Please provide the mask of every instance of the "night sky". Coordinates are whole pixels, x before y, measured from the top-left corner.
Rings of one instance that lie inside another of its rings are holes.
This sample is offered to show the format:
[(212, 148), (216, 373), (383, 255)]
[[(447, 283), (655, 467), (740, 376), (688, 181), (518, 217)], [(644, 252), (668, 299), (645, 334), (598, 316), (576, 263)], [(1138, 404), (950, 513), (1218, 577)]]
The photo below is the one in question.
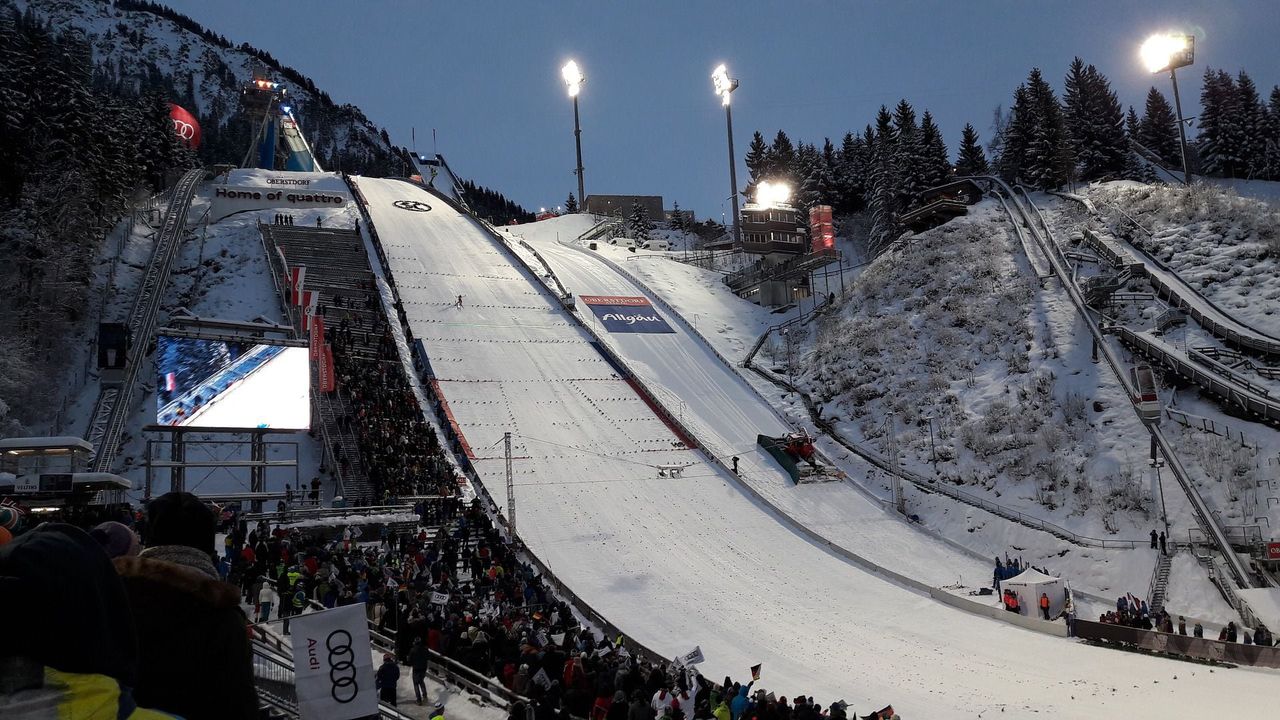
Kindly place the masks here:
[(431, 152), (431, 128), (437, 129), (439, 150), (459, 174), (496, 189), (529, 208), (558, 205), (575, 188), (572, 108), (558, 70), (569, 57), (577, 60), (588, 78), (580, 96), (587, 194), (656, 194), (718, 220), (729, 192), (725, 118), (708, 76), (721, 61), (742, 84), (733, 97), (735, 143), (740, 159), (756, 128), (770, 138), (781, 127), (795, 140), (818, 142), (867, 125), (880, 104), (893, 105), (902, 96), (936, 116), (953, 156), (964, 122), (972, 122), (987, 143), (993, 108), (1009, 103), (1014, 89), (1032, 66), (1040, 67), (1059, 92), (1071, 57), (1078, 55), (1108, 75), (1123, 104), (1138, 106), (1153, 83), (1173, 101), (1168, 76), (1151, 76), (1141, 67), (1136, 50), (1148, 33), (1165, 30), (1191, 31), (1197, 36), (1196, 65), (1179, 74), (1186, 116), (1195, 116), (1204, 67), (1249, 71), (1264, 97), (1280, 79), (1280, 0), (1217, 0), (1211, 3), (1174, 0), (893, 2), (666, 2), (432, 2), (401, 0), (331, 1), (161, 0), (236, 43), (248, 41), (310, 77), (337, 101), (357, 104), (399, 144), (407, 145), (416, 126), (418, 151)]

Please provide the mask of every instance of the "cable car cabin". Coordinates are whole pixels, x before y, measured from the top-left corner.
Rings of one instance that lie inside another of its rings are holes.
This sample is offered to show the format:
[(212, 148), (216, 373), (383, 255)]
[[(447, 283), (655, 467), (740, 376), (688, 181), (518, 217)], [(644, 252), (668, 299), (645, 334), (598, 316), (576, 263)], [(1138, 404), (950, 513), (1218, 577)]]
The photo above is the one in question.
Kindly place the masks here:
[(1159, 400), (1154, 373), (1151, 367), (1146, 364), (1141, 364), (1130, 369), (1130, 377), (1135, 393), (1133, 401), (1141, 419), (1145, 424), (1154, 425), (1160, 422), (1162, 415), (1162, 408)]

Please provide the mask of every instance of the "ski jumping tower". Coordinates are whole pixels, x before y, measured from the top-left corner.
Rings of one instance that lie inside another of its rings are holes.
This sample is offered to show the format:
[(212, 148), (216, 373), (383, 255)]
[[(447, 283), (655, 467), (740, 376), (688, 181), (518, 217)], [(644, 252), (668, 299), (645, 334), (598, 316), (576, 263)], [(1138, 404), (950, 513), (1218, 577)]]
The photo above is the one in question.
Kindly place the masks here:
[(249, 118), (253, 129), (253, 137), (240, 166), (304, 172), (322, 171), (303, 135), (288, 98), (288, 90), (280, 84), (255, 72), (254, 79), (242, 89), (241, 103)]

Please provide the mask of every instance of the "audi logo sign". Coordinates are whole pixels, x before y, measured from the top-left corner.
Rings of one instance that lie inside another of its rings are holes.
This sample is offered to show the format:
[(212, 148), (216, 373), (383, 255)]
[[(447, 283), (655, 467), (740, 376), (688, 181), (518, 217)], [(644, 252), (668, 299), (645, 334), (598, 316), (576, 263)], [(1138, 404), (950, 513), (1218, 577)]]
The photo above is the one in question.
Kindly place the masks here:
[(190, 112), (180, 106), (170, 103), (170, 118), (172, 122), (175, 135), (188, 147), (196, 150), (200, 145), (201, 133), (198, 121)]
[(296, 617), (291, 624), (295, 669), (294, 673), (300, 717), (310, 720), (351, 720), (378, 714), (377, 697), (374, 685), (374, 672), (366, 615), (361, 605), (351, 605)]
[(329, 678), (331, 685), (330, 695), (338, 703), (347, 704), (353, 701), (359, 692), (355, 669), (351, 635), (344, 630), (336, 630), (328, 635), (325, 645), (328, 652)]

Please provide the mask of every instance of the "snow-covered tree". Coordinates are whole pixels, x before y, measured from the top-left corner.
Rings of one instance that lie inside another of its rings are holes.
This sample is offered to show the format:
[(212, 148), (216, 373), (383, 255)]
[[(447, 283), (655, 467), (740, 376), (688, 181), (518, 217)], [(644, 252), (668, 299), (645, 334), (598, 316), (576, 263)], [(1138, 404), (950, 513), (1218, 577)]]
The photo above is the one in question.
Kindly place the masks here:
[(872, 216), (872, 225), (868, 242), (870, 252), (874, 255), (884, 250), (901, 234), (901, 226), (898, 219), (898, 188), (900, 184), (894, 163), (895, 147), (895, 132), (893, 115), (882, 105), (876, 117), (876, 128), (871, 150), (868, 205)]
[(855, 212), (865, 207), (866, 184), (868, 169), (868, 146), (865, 138), (870, 136), (871, 130), (869, 125), (864, 136), (858, 136), (851, 132), (845, 134), (838, 156), (835, 173), (836, 198), (835, 203), (837, 212)]
[(1075, 160), (1078, 178), (1086, 181), (1119, 175), (1123, 172), (1128, 148), (1123, 126), (1124, 118), (1120, 104), (1107, 79), (1092, 65), (1085, 66), (1080, 58), (1076, 57), (1070, 66), (1065, 85), (1063, 121)]
[(1244, 142), (1240, 118), (1237, 87), (1233, 78), (1224, 71), (1206, 68), (1201, 95), (1202, 109), (1198, 120), (1199, 130), (1197, 146), (1202, 163), (1202, 171), (1207, 174), (1228, 177), (1237, 177), (1247, 172), (1248, 164), (1242, 153)]
[(1242, 173), (1251, 178), (1264, 177), (1266, 170), (1265, 166), (1266, 130), (1267, 123), (1266, 108), (1262, 102), (1256, 86), (1252, 79), (1245, 71), (1241, 70), (1237, 75), (1236, 98), (1240, 139), (1240, 154), (1243, 164)]
[(971, 124), (966, 123), (963, 130), (956, 171), (959, 176), (965, 176), (984, 175), (989, 173), (989, 166), (982, 146), (979, 141), (978, 134)]
[(994, 158), (999, 175), (1008, 182), (1017, 182), (1023, 178), (1026, 171), (1026, 156), (1031, 140), (1035, 117), (1027, 85), (1021, 84), (1015, 91), (1013, 104), (1005, 120), (999, 146), (999, 154)]
[(1274, 86), (1270, 94), (1268, 109), (1266, 115), (1265, 146), (1265, 177), (1270, 180), (1280, 180), (1280, 86)]
[(1045, 190), (1057, 188), (1070, 180), (1071, 157), (1059, 103), (1055, 94), (1038, 69), (1034, 67), (1028, 77), (1027, 92), (1032, 114), (1031, 131), (1026, 149), (1025, 168), (1026, 180), (1036, 187)]
[(646, 207), (637, 200), (633, 200), (632, 206), (627, 218), (627, 227), (630, 237), (637, 240), (647, 240), (654, 227), (652, 219), (650, 218)]
[(937, 126), (930, 112), (926, 110), (922, 115), (918, 140), (918, 149), (919, 175), (923, 190), (946, 183), (951, 178), (952, 170), (947, 149), (940, 130)]
[(565, 212), (568, 214), (572, 214), (577, 213), (579, 209), (578, 205), (578, 201), (573, 192), (570, 192), (565, 203)]
[(758, 182), (762, 174), (770, 170), (770, 163), (769, 148), (760, 132), (756, 131), (749, 146), (745, 161), (747, 167), (750, 174), (749, 184), (753, 185)]
[(678, 201), (674, 201), (672, 208), (672, 218), (669, 224), (670, 229), (680, 232), (684, 232), (688, 230), (686, 221), (683, 213), (680, 208)]
[[(1155, 172), (1147, 160), (1142, 157), (1136, 149), (1131, 148), (1127, 154), (1123, 174), (1124, 178), (1141, 182), (1151, 183), (1156, 181)], [(1142, 123), (1139, 119), (1134, 108), (1130, 106), (1127, 111), (1125, 125), (1127, 137), (1136, 140), (1141, 132)]]
[(1181, 166), (1180, 144), (1176, 117), (1172, 107), (1160, 91), (1153, 86), (1147, 94), (1143, 117), (1138, 127), (1136, 135), (1131, 134), (1139, 143), (1157, 156), (1166, 168), (1177, 168)]

